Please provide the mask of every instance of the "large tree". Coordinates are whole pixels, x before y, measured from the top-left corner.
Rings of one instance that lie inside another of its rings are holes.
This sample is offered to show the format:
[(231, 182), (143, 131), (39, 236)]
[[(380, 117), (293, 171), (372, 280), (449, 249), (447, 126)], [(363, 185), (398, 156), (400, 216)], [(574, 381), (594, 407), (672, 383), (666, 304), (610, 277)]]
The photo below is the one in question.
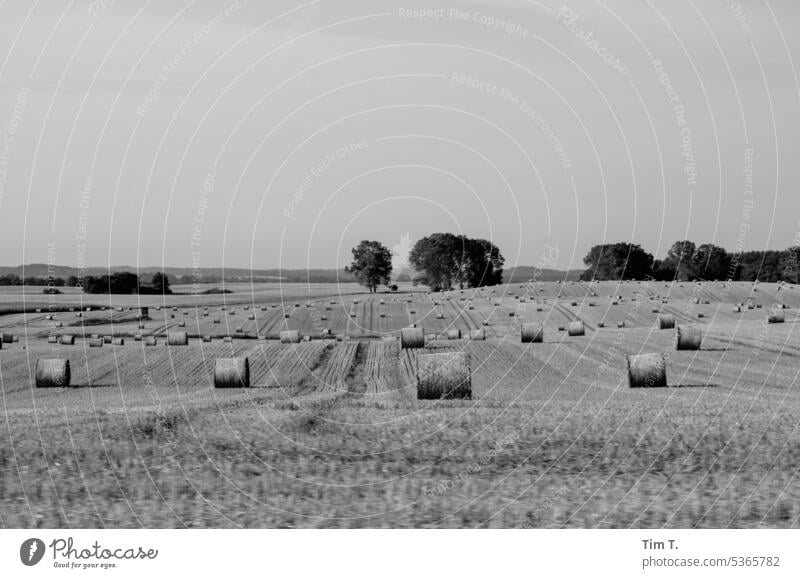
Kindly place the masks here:
[(587, 268), (581, 278), (585, 280), (621, 280), (644, 279), (652, 275), (653, 261), (653, 256), (645, 251), (641, 246), (635, 244), (620, 242), (621, 243), (597, 245), (591, 248), (583, 261)]
[(345, 271), (355, 276), (359, 283), (365, 286), (372, 292), (376, 292), (380, 285), (389, 283), (392, 271), (392, 254), (390, 250), (379, 242), (364, 240), (356, 247), (352, 249), (353, 261), (350, 266), (345, 267)]
[(688, 281), (692, 280), (696, 277), (694, 256), (696, 251), (696, 246), (694, 242), (684, 240), (675, 242), (667, 252), (667, 256), (662, 263), (664, 267), (675, 271), (675, 275), (674, 280), (683, 281)]
[(699, 246), (695, 251), (692, 260), (692, 271), (694, 278), (701, 278), (705, 280), (724, 280), (732, 277), (730, 269), (731, 263), (731, 257), (726, 250), (713, 244), (707, 243)]
[(491, 242), (483, 239), (471, 239), (462, 237), (465, 248), (465, 257), (462, 277), (470, 287), (476, 287), (496, 285), (502, 283), (504, 259), (497, 246)]
[(504, 259), (497, 246), (485, 239), (472, 239), (463, 235), (456, 236), (450, 233), (436, 233), (418, 240), (409, 254), (409, 262), (417, 273), (414, 282), (426, 285), (435, 291), (467, 286), (474, 287), (499, 284), (502, 280)]

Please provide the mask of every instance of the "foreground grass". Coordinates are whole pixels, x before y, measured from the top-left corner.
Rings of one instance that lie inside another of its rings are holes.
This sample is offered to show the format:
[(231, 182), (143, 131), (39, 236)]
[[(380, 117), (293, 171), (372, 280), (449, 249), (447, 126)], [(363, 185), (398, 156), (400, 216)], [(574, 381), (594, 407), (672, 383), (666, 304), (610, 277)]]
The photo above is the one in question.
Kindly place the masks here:
[(291, 402), (249, 401), (225, 406), (131, 414), (69, 414), (37, 420), (20, 415), (0, 426), (0, 524), (5, 527), (740, 527), (797, 527), (800, 514), (800, 448), (796, 413), (789, 407), (758, 402), (720, 413), (719, 405), (694, 397), (649, 404), (648, 393), (625, 392), (624, 403), (590, 402), (569, 406), (479, 402), (442, 402), (428, 405), (402, 401), (379, 403), (350, 393), (306, 400), (301, 407)]

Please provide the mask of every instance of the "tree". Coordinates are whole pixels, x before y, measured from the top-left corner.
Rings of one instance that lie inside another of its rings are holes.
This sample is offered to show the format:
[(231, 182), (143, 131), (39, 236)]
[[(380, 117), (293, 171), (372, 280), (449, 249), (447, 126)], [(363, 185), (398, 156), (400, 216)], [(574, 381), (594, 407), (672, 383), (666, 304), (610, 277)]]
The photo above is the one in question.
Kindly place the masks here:
[(457, 236), (450, 233), (435, 233), (421, 239), (416, 243), (409, 254), (408, 260), (417, 273), (413, 283), (426, 285), (435, 291), (446, 290), (456, 287), (463, 289), (465, 285), (475, 287), (498, 284), (502, 282), (504, 259), (497, 246), (485, 239), (474, 239), (461, 235)]
[(620, 242), (621, 243), (597, 245), (591, 248), (583, 261), (588, 268), (581, 276), (581, 280), (641, 280), (652, 276), (653, 268), (653, 256), (645, 251), (641, 246), (635, 244)]
[(414, 283), (426, 285), (435, 291), (452, 288), (459, 280), (464, 261), (464, 249), (463, 244), (457, 236), (449, 233), (435, 233), (417, 241), (409, 254), (408, 261), (417, 272)]
[(170, 287), (170, 282), (169, 278), (165, 273), (161, 272), (157, 272), (152, 275), (151, 285), (156, 293), (166, 295), (172, 294)]
[(695, 279), (694, 262), (694, 257), (696, 250), (696, 244), (690, 241), (687, 240), (675, 242), (668, 251), (664, 264), (666, 267), (675, 270), (675, 275), (674, 280), (683, 281), (689, 281)]
[(463, 271), (463, 278), (470, 287), (478, 287), (496, 285), (502, 283), (504, 259), (497, 246), (489, 241), (481, 239), (471, 239), (462, 237), (465, 249), (465, 255)]
[(707, 280), (723, 280), (730, 277), (731, 257), (726, 250), (718, 246), (709, 243), (700, 245), (695, 251), (692, 260), (691, 266), (694, 278), (701, 278)]
[(392, 252), (379, 242), (363, 240), (357, 247), (352, 249), (353, 261), (350, 266), (345, 267), (345, 272), (354, 275), (358, 282), (366, 287), (372, 292), (376, 292), (378, 286), (382, 284), (389, 284), (392, 271)]

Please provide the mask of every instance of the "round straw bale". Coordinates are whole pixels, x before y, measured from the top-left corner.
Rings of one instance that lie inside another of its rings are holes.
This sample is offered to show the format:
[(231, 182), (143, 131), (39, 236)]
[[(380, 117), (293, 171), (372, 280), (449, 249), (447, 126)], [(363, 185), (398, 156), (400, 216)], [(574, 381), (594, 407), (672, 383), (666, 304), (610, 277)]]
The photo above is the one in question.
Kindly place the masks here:
[(60, 336), (59, 341), (61, 345), (74, 345), (75, 341), (75, 336), (73, 335), (64, 335)]
[(416, 311), (414, 310), (410, 310), (409, 313), (412, 314), (416, 314)]
[(224, 336), (223, 339), (223, 343), (232, 343), (233, 341), (232, 337), (230, 336)]
[(213, 321), (214, 324), (218, 324), (222, 321), (218, 318), (214, 318)]
[(172, 346), (184, 346), (188, 345), (188, 336), (187, 332), (168, 332), (167, 339), (167, 345)]
[(700, 349), (702, 342), (702, 332), (699, 327), (683, 326), (676, 326), (675, 343), (675, 350), (687, 350), (691, 351)]
[(469, 357), (464, 351), (456, 352), (438, 353), (422, 355), (418, 358), (417, 377), (417, 399), (452, 399), (456, 398), (471, 399), (471, 375)]
[(299, 330), (288, 330), (280, 332), (280, 343), (299, 343), (301, 340), (301, 336)]
[(785, 314), (783, 310), (775, 308), (776, 309), (771, 309), (768, 313), (767, 320), (769, 324), (777, 324), (785, 322)]
[(544, 327), (542, 323), (521, 323), (521, 343), (542, 343), (543, 341)]
[(475, 329), (470, 332), (470, 340), (477, 341), (483, 341), (486, 339), (485, 330), (483, 329)]
[(214, 384), (215, 388), (237, 388), (250, 387), (250, 373), (249, 358), (245, 357), (234, 357), (232, 358), (219, 358), (215, 359), (214, 372)]
[(58, 342), (58, 336), (54, 335), (50, 335), (48, 338), (48, 343), (51, 344), (57, 344)]
[(13, 343), (13, 335), (9, 333), (0, 333), (0, 337), (3, 343)]
[(255, 315), (249, 315), (248, 318), (248, 320), (252, 320), (251, 321), (255, 320)]
[(663, 353), (648, 353), (650, 354), (633, 355), (627, 356), (627, 361), (629, 385), (631, 388), (652, 387), (667, 387), (667, 380), (666, 361)]
[(88, 345), (90, 348), (101, 347), (103, 346), (103, 340), (101, 339), (96, 339), (92, 338), (88, 341)]
[(380, 318), (385, 318), (386, 316), (385, 312), (381, 312), (380, 314)]
[(461, 330), (457, 328), (453, 328), (455, 329), (449, 329), (446, 334), (447, 335), (447, 339), (452, 340), (462, 339), (461, 338)]
[(598, 322), (598, 328), (603, 328), (605, 327), (605, 323), (603, 321), (599, 321), (601, 322)]
[(483, 319), (482, 324), (484, 327), (491, 325), (490, 324), (489, 320), (484, 320)]
[(114, 340), (113, 338), (112, 344), (116, 346), (124, 346), (124, 338), (115, 338)]
[(106, 344), (111, 344), (112, 342), (112, 336), (108, 335), (107, 336), (103, 336), (103, 342)]
[(63, 323), (59, 321), (55, 325), (56, 328), (61, 328), (63, 327)]
[(70, 364), (68, 359), (37, 359), (35, 370), (35, 383), (37, 388), (50, 387), (69, 387), (71, 378)]
[(699, 313), (698, 312), (697, 317), (701, 319), (705, 317), (705, 314), (703, 313)]
[(663, 314), (658, 316), (658, 325), (661, 330), (670, 329), (674, 329), (676, 324), (674, 316), (669, 314)]
[(401, 348), (404, 349), (420, 348), (424, 347), (424, 328), (405, 328), (401, 329)]
[(206, 343), (210, 343), (212, 341), (212, 337), (209, 335), (206, 335), (202, 336), (202, 341)]
[(569, 323), (568, 330), (568, 334), (570, 337), (585, 336), (585, 330), (584, 323), (578, 319), (577, 321), (573, 321)]

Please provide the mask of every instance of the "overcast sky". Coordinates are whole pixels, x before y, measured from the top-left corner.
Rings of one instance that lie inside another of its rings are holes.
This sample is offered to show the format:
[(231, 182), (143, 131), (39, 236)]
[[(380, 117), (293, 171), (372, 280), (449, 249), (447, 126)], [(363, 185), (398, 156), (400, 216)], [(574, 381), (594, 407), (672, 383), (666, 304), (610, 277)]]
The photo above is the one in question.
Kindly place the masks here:
[(494, 240), (511, 264), (535, 265), (547, 249), (557, 268), (578, 267), (591, 244), (633, 240), (661, 258), (673, 241), (685, 238), (745, 250), (788, 247), (800, 237), (800, 93), (795, 62), (800, 56), (800, 8), (795, 0), (686, 0), (452, 1), (444, 3), (365, 1), (59, 1), (5, 0), (0, 7), (0, 262), (6, 266), (54, 259), (59, 265), (140, 265), (320, 268), (343, 267), (359, 239), (378, 239), (402, 256), (412, 242), (431, 232), (450, 231)]

